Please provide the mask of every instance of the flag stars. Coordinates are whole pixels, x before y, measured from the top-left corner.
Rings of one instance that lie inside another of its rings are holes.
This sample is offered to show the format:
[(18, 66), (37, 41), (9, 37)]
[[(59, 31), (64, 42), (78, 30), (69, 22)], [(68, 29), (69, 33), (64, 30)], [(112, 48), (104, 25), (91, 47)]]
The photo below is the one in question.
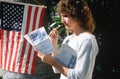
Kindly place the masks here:
[(3, 8), (2, 9), (3, 13), (2, 11), (3, 15), (2, 13), (3, 17), (2, 19), (3, 23), (2, 21), (3, 25), (2, 23), (3, 26), (3, 29), (13, 30), (18, 31), (20, 31), (22, 27), (22, 23), (23, 19), (22, 21), (23, 17), (24, 7), (25, 6), (21, 5), (14, 4), (5, 3), (3, 4), (2, 5)]

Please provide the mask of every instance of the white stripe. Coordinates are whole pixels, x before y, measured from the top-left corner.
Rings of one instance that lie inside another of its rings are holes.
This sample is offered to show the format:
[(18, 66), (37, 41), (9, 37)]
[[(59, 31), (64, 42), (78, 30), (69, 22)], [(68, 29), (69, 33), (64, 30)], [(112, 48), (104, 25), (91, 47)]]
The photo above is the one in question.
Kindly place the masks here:
[(18, 51), (16, 57), (17, 55), (15, 62), (16, 60), (15, 65), (15, 72), (18, 72), (19, 63), (21, 54), (21, 50), (23, 42), (22, 43), (23, 39), (22, 41), (22, 35), (21, 33), (20, 40), (18, 48)]
[(34, 49), (32, 47), (32, 53), (31, 54), (29, 66), (28, 71), (29, 75), (31, 73), (32, 63), (37, 61), (33, 61), (34, 55)]
[(17, 54), (17, 56), (16, 61), (17, 59), (16, 63), (17, 63), (15, 67), (16, 68), (15, 71), (16, 73), (18, 71), (19, 63), (21, 55), (23, 44), (24, 35), (23, 37), (24, 33), (25, 35), (26, 25), (27, 15), (28, 11), (27, 13), (28, 9), (28, 6), (25, 6), (24, 10), (23, 19), (24, 17), (23, 21), (21, 33), (20, 46), (18, 49), (19, 49), (19, 54)]
[(41, 12), (42, 11), (42, 7), (39, 7), (37, 18), (36, 23), (36, 28), (35, 29), (39, 28), (39, 24)]
[(7, 41), (8, 45), (8, 51), (7, 54), (8, 52), (6, 59), (7, 57), (6, 68), (4, 69), (8, 70), (8, 66), (10, 57), (11, 50), (12, 40), (11, 41), (12, 37), (12, 32), (10, 30), (9, 35), (9, 39), (8, 40), (10, 41)]
[[(26, 64), (27, 64), (29, 63), (26, 63), (28, 54), (28, 52), (30, 45), (27, 41), (26, 43), (26, 47), (24, 55), (24, 60), (22, 64), (22, 73), (26, 72), (24, 71), (25, 69)], [(32, 7), (32, 12), (30, 16), (31, 16), (30, 21), (30, 25), (28, 31), (29, 29), (28, 33), (32, 31), (33, 23), (34, 17), (35, 7)], [(30, 53), (30, 52), (29, 51), (29, 53)]]
[(4, 66), (5, 68), (4, 63), (5, 65), (5, 59), (6, 47), (6, 42), (7, 32), (5, 31), (3, 31), (3, 37), (4, 35), (3, 40), (4, 41), (3, 44), (4, 49), (3, 50), (3, 55), (2, 53), (3, 57), (2, 55), (3, 59), (1, 60), (3, 60), (3, 64), (2, 65), (3, 69), (5, 69)]
[(14, 59), (16, 55), (15, 56), (16, 52), (16, 48), (18, 44), (17, 39), (18, 41), (17, 37), (18, 39), (18, 32), (15, 32), (14, 41), (14, 47), (12, 48), (14, 48), (12, 53), (12, 57), (10, 67), (10, 71), (12, 71), (12, 68), (14, 63)]
[[(32, 64), (34, 61), (33, 62), (34, 54), (34, 48), (32, 48), (32, 53), (31, 54), (29, 66), (28, 71), (29, 75), (31, 72)], [(42, 7), (40, 7), (38, 11), (36, 23), (35, 29), (37, 29), (39, 26), (39, 22), (41, 13)]]

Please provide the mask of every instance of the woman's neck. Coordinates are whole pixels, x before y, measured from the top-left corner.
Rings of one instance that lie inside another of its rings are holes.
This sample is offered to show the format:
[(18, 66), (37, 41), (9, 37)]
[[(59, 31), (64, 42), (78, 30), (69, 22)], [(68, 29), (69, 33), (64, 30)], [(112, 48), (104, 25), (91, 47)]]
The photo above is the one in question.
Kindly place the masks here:
[(82, 29), (76, 29), (73, 33), (73, 35), (77, 36), (84, 32), (86, 32), (86, 30)]

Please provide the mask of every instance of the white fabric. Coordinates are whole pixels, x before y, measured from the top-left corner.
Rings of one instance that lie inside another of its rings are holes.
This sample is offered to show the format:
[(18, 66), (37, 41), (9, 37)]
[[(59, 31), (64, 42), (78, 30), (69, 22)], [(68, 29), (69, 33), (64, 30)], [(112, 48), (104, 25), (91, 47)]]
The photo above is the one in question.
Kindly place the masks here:
[(73, 36), (71, 35), (66, 37), (64, 41), (63, 40), (63, 44), (66, 43), (74, 49), (75, 49), (77, 53), (77, 57), (76, 64), (74, 69), (69, 69), (67, 75), (67, 77), (65, 77), (65, 76), (61, 74), (61, 75), (60, 79), (92, 79), (92, 75), (94, 67), (96, 55), (97, 55), (99, 50), (98, 47), (95, 36), (89, 33), (85, 32), (86, 33), (83, 33), (77, 36), (78, 37), (74, 39), (72, 38)]

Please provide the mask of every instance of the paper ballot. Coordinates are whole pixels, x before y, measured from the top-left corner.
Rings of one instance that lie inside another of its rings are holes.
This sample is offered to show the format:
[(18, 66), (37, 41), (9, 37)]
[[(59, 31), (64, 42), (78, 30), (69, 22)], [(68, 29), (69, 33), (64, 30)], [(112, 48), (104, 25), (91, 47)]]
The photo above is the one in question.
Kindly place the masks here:
[(46, 31), (44, 27), (42, 27), (40, 28), (35, 30), (29, 33), (24, 36), (27, 41), (34, 47), (38, 50), (45, 54), (49, 54), (54, 51), (54, 48), (50, 40)]
[(74, 68), (74, 67), (76, 63), (77, 55), (75, 50), (66, 44), (63, 44), (56, 55), (55, 56), (55, 57), (60, 63), (69, 68)]

